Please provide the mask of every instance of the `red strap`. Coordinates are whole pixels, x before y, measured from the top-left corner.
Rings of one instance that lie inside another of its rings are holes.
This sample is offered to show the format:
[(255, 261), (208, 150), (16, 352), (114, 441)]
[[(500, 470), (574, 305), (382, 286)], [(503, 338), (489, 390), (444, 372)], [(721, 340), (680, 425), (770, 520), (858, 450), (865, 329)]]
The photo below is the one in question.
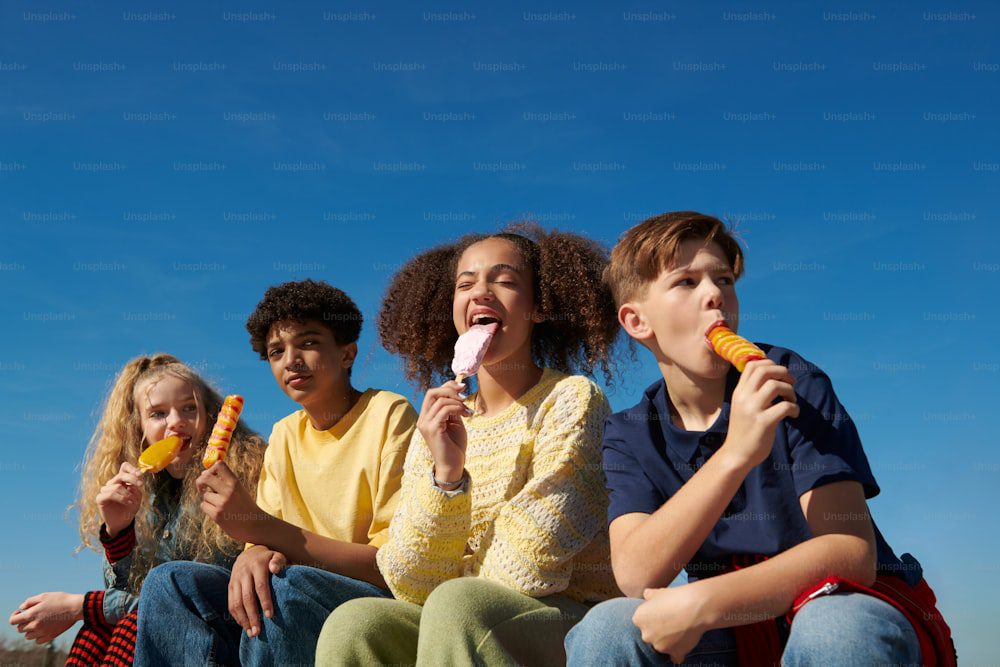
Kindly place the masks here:
[[(872, 587), (863, 586), (855, 582), (835, 576), (828, 577), (802, 593), (796, 600), (787, 617), (790, 622), (796, 613), (811, 600), (821, 595), (836, 592), (859, 592), (881, 599), (900, 611), (912, 626), (919, 640), (922, 662), (926, 667), (957, 667), (957, 656), (949, 627), (936, 607), (936, 598), (926, 581), (922, 580), (913, 588), (903, 580), (894, 576), (880, 575)], [(823, 589), (833, 586), (828, 590)]]

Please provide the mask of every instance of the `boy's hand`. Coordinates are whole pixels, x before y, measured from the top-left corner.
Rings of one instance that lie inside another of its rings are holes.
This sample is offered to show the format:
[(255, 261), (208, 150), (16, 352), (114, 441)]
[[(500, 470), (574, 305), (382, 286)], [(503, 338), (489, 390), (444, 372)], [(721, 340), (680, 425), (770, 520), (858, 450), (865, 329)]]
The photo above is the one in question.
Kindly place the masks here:
[(455, 381), (448, 381), (439, 387), (429, 390), (425, 395), (417, 423), (417, 427), (427, 444), (434, 462), (434, 473), (436, 478), (444, 482), (459, 481), (464, 470), (467, 436), (462, 417), (471, 415), (472, 411), (466, 407), (458, 393), (466, 387)]
[[(799, 417), (799, 408), (792, 385), (794, 379), (786, 368), (775, 363), (771, 359), (749, 361), (732, 395), (728, 434), (724, 448), (751, 468), (763, 462), (770, 453), (777, 427), (782, 419)], [(773, 405), (777, 398), (784, 399)]]
[(201, 509), (228, 535), (239, 542), (256, 542), (261, 541), (257, 527), (269, 517), (257, 506), (254, 499), (227, 465), (220, 461), (202, 473), (196, 481), (196, 487), (202, 495)]
[(32, 640), (41, 645), (51, 641), (64, 632), (76, 622), (82, 620), (84, 599), (84, 595), (61, 592), (46, 592), (26, 599), (10, 617), (9, 622), (16, 627), (17, 631), (25, 635), (25, 640)]
[(97, 506), (109, 536), (114, 537), (130, 524), (134, 518), (139, 508), (142, 496), (143, 483), (141, 471), (129, 462), (123, 462), (118, 473), (113, 477), (101, 488), (96, 497)]
[(703, 600), (699, 599), (698, 593), (688, 586), (654, 589), (646, 589), (643, 596), (646, 602), (639, 606), (632, 618), (633, 622), (641, 632), (642, 641), (652, 645), (656, 651), (666, 654), (676, 664), (682, 663), (689, 652), (694, 649), (704, 633), (704, 628), (699, 618)]
[(228, 608), (235, 621), (252, 637), (259, 635), (261, 621), (257, 603), (267, 618), (271, 618), (274, 612), (271, 594), (270, 578), (272, 574), (277, 574), (288, 565), (287, 558), (281, 553), (260, 545), (255, 545), (242, 553), (235, 561), (232, 572), (228, 589)]

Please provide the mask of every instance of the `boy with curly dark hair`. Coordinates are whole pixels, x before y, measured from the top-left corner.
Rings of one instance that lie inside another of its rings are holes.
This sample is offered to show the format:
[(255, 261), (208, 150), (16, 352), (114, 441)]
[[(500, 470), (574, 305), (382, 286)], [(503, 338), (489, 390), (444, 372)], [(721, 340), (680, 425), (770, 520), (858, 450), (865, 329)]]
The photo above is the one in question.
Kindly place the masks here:
[[(592, 604), (619, 594), (610, 572), (606, 526), (607, 497), (600, 461), (600, 437), (610, 407), (597, 384), (577, 373), (609, 372), (616, 330), (611, 295), (600, 279), (607, 253), (597, 244), (578, 235), (522, 226), (498, 234), (469, 236), (418, 255), (394, 277), (380, 312), (379, 331), (384, 347), (404, 357), (408, 376), (427, 390), (406, 463), (401, 498), (387, 541), (377, 556), (378, 567), (397, 600), (352, 600), (334, 611), (324, 626), (317, 648), (317, 664), (559, 664), (564, 661), (563, 636)], [(495, 330), (478, 369), (475, 393), (450, 377), (449, 366), (457, 338), (477, 325)]]
[(147, 598), (140, 609), (139, 663), (180, 664), (193, 660), (199, 664), (312, 664), (318, 634), (329, 613), (346, 600), (366, 596), (389, 597), (385, 583), (377, 568), (374, 556), (388, 538), (388, 527), (397, 502), (403, 462), (417, 416), (405, 397), (379, 389), (355, 390), (350, 379), (362, 323), (361, 311), (345, 293), (321, 281), (306, 280), (270, 287), (246, 323), (252, 348), (267, 362), (281, 390), (303, 408), (274, 424), (255, 499), (223, 471), (203, 489), (206, 510), (229, 535), (249, 544), (231, 570), (183, 562), (155, 570), (147, 581)]

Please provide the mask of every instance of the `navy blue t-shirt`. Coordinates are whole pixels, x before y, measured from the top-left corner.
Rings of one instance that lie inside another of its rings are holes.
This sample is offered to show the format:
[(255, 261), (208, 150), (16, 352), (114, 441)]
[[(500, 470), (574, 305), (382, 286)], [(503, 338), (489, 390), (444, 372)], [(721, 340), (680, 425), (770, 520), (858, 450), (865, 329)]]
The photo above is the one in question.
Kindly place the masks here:
[[(800, 505), (799, 496), (810, 490), (836, 481), (856, 481), (862, 485), (867, 499), (880, 493), (853, 422), (837, 398), (829, 378), (822, 370), (788, 349), (758, 343), (770, 359), (787, 368), (796, 381), (793, 386), (801, 414), (795, 419), (784, 419), (778, 427), (771, 453), (765, 461), (751, 470), (708, 537), (685, 568), (691, 581), (727, 570), (734, 555), (777, 555), (813, 537)], [(685, 484), (726, 440), (732, 395), (740, 375), (733, 367), (728, 375), (724, 403), (717, 421), (705, 432), (685, 431), (676, 427), (671, 420), (665, 383), (662, 379), (645, 390), (642, 400), (633, 408), (613, 414), (606, 423), (602, 455), (610, 492), (609, 522), (627, 513), (654, 513)], [(875, 527), (879, 572), (899, 574), (904, 567)]]

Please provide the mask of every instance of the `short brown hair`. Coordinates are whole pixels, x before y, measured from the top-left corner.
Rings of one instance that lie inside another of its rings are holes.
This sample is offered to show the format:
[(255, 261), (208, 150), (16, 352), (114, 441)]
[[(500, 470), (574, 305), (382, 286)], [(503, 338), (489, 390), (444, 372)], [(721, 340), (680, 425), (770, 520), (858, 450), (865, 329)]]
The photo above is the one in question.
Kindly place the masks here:
[(628, 230), (612, 250), (610, 263), (604, 272), (604, 279), (611, 289), (617, 306), (641, 296), (649, 283), (655, 280), (674, 260), (683, 241), (702, 239), (707, 244), (714, 242), (720, 246), (736, 278), (742, 274), (744, 266), (743, 253), (730, 230), (719, 218), (692, 211), (679, 211), (665, 213), (649, 218)]

